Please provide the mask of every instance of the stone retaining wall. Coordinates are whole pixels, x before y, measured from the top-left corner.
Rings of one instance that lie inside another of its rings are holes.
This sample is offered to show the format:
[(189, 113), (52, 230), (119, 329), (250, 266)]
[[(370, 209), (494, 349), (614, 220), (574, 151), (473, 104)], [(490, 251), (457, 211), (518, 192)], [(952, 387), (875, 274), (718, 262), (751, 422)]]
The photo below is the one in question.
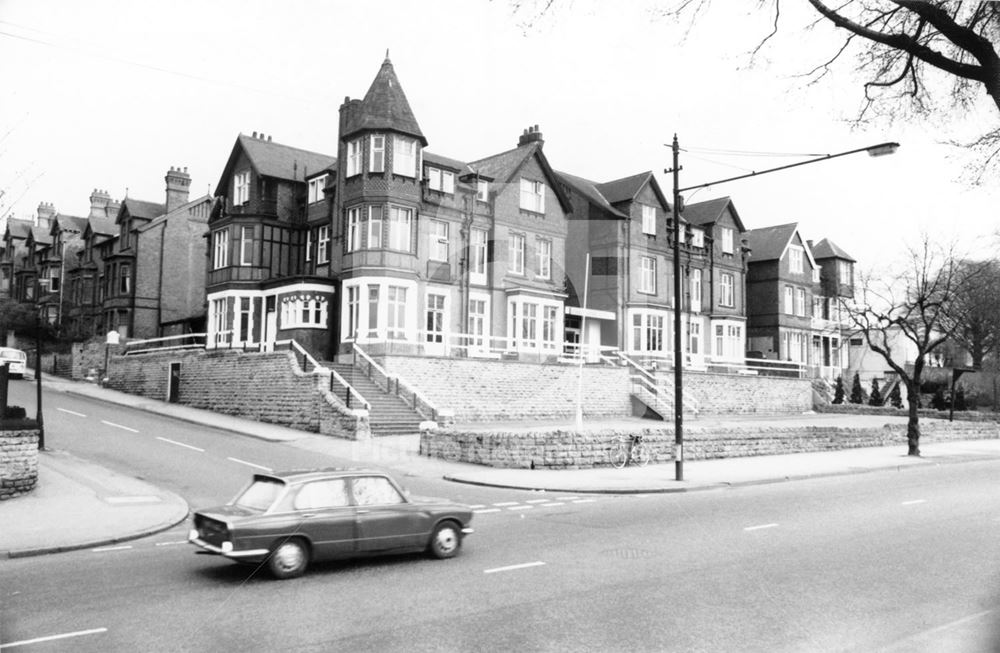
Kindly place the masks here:
[[(666, 462), (673, 458), (674, 436), (672, 427), (639, 429), (597, 429), (580, 432), (562, 429), (543, 430), (538, 432), (512, 431), (463, 431), (456, 429), (440, 429), (424, 432), (421, 437), (420, 453), (427, 456), (494, 467), (521, 468), (575, 469), (608, 466), (610, 446), (616, 438), (639, 432), (654, 450), (653, 462)], [(844, 428), (824, 426), (749, 427), (721, 432), (694, 431), (685, 433), (684, 454), (685, 460), (696, 460), (837, 450), (898, 444), (906, 446), (906, 424), (895, 424), (877, 428)], [(994, 422), (954, 423), (934, 419), (921, 424), (922, 439), (934, 441), (988, 439), (1000, 439), (1000, 424)]]
[(38, 472), (38, 443), (39, 433), (38, 429), (25, 427), (17, 430), (0, 430), (0, 500), (5, 500), (31, 492), (37, 484)]

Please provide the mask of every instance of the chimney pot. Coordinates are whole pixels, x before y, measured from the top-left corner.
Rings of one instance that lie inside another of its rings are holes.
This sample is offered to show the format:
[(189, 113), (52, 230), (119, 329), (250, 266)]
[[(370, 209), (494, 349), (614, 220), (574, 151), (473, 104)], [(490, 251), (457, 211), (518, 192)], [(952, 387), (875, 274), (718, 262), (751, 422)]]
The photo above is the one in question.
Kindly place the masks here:
[(256, 139), (257, 137), (257, 132), (253, 130), (252, 137)]
[(269, 142), (273, 141), (272, 140), (272, 139), (271, 135), (268, 135), (267, 140)]

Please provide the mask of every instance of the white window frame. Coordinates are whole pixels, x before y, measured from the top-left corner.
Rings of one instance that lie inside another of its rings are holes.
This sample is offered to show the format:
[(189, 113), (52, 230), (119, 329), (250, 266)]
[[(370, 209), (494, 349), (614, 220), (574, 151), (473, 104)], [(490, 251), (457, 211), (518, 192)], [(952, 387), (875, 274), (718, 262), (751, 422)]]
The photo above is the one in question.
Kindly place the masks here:
[(358, 206), (347, 209), (348, 222), (347, 229), (347, 252), (353, 252), (361, 249), (361, 212), (363, 207)]
[(234, 174), (233, 206), (241, 206), (249, 200), (250, 192), (250, 170), (245, 170)]
[(329, 309), (329, 300), (324, 296), (312, 294), (299, 295), (291, 294), (279, 298), (281, 324), (279, 329), (323, 329), (327, 328)]
[(447, 339), (448, 316), (447, 312), (448, 300), (448, 294), (428, 291), (426, 295), (425, 302), (424, 324), (425, 328), (423, 340), (428, 343), (443, 344)]
[(384, 172), (385, 162), (385, 134), (371, 134), (369, 142), (369, 171), (375, 173), (380, 173)]
[(448, 194), (454, 194), (454, 187), (455, 177), (453, 172), (445, 170), (432, 166), (426, 166), (428, 183), (428, 187), (432, 190)]
[(449, 223), (445, 221), (431, 219), (429, 222), (430, 231), (429, 236), (428, 259), (440, 262), (447, 262), (449, 258)]
[(360, 307), (362, 286), (348, 286), (345, 288), (346, 302), (346, 331), (342, 336), (342, 340), (347, 341), (354, 341), (360, 328)]
[(670, 321), (666, 312), (649, 310), (631, 310), (629, 314), (628, 324), (630, 325), (631, 337), (627, 341), (627, 350), (631, 353), (643, 353), (662, 354), (666, 353), (669, 334)]
[[(508, 332), (507, 341), (508, 349), (514, 351), (554, 351), (558, 349), (562, 339), (545, 340), (551, 329), (553, 335), (562, 333), (564, 326), (564, 310), (561, 302), (538, 297), (522, 296), (524, 297), (510, 297), (507, 302), (508, 314)], [(548, 309), (555, 309), (554, 316)]]
[(699, 268), (692, 268), (690, 278), (690, 310), (693, 312), (700, 312), (702, 300), (702, 270)]
[(520, 209), (538, 213), (545, 213), (545, 195), (546, 187), (544, 182), (520, 178)]
[(735, 308), (735, 276), (733, 273), (723, 272), (720, 275), (720, 306), (730, 308)]
[(397, 135), (393, 135), (393, 173), (396, 174), (409, 177), (415, 177), (417, 172), (417, 140)]
[(323, 225), (319, 227), (317, 237), (317, 264), (324, 264), (329, 262), (330, 236), (329, 225)]
[(325, 174), (309, 181), (308, 192), (308, 202), (310, 204), (321, 201), (325, 198), (324, 191), (328, 177), (329, 176)]
[(486, 270), (488, 231), (483, 229), (472, 228), (470, 234), (470, 282), (476, 284), (486, 284), (487, 280)]
[(346, 177), (349, 177), (361, 174), (362, 170), (362, 138), (352, 140), (347, 143), (347, 154)]
[(514, 234), (510, 234), (508, 258), (508, 269), (509, 273), (519, 275), (524, 275), (525, 252), (526, 238), (525, 234)]
[(489, 183), (485, 180), (477, 179), (476, 190), (476, 196), (477, 200), (484, 202), (488, 202), (489, 192)]
[(383, 240), (383, 218), (384, 208), (380, 205), (370, 205), (368, 208), (367, 231), (367, 249), (381, 249)]
[(312, 244), (312, 230), (308, 229), (306, 232), (305, 255), (305, 261), (309, 263), (312, 259), (312, 254), (311, 250)]
[(412, 248), (412, 224), (414, 212), (412, 208), (390, 205), (389, 210), (388, 230), (389, 248), (396, 251), (411, 252)]
[(656, 209), (654, 206), (642, 204), (641, 206), (642, 214), (642, 232), (647, 235), (656, 236)]
[(794, 315), (794, 290), (792, 286), (786, 285), (784, 289), (784, 314)]
[(806, 296), (805, 289), (801, 288), (795, 288), (795, 315), (800, 316), (805, 316)]
[(799, 246), (789, 246), (789, 269), (791, 273), (799, 274), (803, 273), (804, 267), (803, 263), (804, 255), (803, 257), (804, 251)]
[(837, 264), (840, 283), (842, 285), (848, 286), (852, 284), (852, 265), (850, 262), (841, 260)]
[(228, 228), (223, 228), (213, 232), (213, 269), (221, 269), (228, 266), (229, 244), (229, 232)]
[(468, 321), (466, 328), (469, 339), (468, 345), (471, 351), (483, 353), (489, 350), (491, 337), (490, 302), (490, 296), (485, 294), (470, 294)]
[(536, 252), (537, 256), (536, 269), (536, 277), (542, 279), (551, 279), (552, 240), (544, 238), (536, 238)]
[(239, 246), (240, 257), (239, 266), (251, 266), (253, 261), (253, 238), (254, 226), (244, 225), (240, 229), (240, 248)]
[(647, 294), (656, 294), (656, 283), (657, 261), (655, 257), (651, 256), (640, 256), (640, 274), (638, 291)]
[(727, 227), (721, 227), (721, 251), (725, 254), (734, 254), (734, 229)]
[(700, 229), (696, 228), (692, 228), (691, 233), (692, 237), (691, 242), (691, 247), (704, 247), (704, 231)]
[(386, 293), (387, 315), (386, 327), (388, 339), (405, 340), (408, 334), (407, 328), (408, 316), (407, 304), (408, 300), (408, 287), (389, 284)]

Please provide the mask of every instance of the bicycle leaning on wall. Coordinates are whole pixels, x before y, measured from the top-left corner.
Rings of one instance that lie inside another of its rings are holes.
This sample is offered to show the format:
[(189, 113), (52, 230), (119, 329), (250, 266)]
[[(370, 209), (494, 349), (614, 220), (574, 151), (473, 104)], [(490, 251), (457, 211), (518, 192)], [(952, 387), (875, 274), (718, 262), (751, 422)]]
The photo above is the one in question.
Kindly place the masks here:
[(642, 434), (620, 435), (613, 441), (609, 451), (610, 462), (616, 468), (622, 468), (630, 464), (636, 464), (643, 467), (648, 464), (652, 457), (652, 451), (646, 443)]

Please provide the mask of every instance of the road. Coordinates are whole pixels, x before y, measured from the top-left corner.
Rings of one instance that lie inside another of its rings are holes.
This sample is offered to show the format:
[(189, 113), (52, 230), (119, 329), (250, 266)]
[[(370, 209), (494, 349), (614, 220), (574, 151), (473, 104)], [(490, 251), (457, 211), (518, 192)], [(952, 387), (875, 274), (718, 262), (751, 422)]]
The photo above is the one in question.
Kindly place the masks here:
[[(586, 497), (477, 488), (417, 476), (402, 479), (415, 493), (453, 497), (476, 505), (475, 532), (459, 557), (444, 562), (413, 556), (315, 566), (305, 577), (284, 583), (211, 557), (194, 555), (181, 527), (127, 545), (0, 562), (0, 651), (372, 650), (385, 651), (490, 650), (567, 651), (995, 651), (1000, 640), (1000, 494), (996, 490), (1000, 462), (984, 461), (684, 494)], [(134, 474), (181, 494), (195, 506), (226, 500), (254, 469), (245, 463), (277, 468), (343, 464), (288, 444), (274, 444), (56, 393), (46, 396), (47, 444)], [(12, 643), (58, 634), (73, 637), (11, 647)]]

